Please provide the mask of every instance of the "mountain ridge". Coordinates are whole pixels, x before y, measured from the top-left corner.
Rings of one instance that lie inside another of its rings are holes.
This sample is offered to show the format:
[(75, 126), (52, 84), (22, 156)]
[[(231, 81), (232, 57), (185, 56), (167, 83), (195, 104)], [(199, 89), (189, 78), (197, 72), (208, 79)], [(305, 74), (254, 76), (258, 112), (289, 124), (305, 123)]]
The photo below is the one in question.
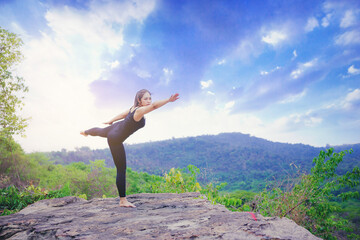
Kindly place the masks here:
[[(326, 147), (314, 147), (310, 145), (273, 142), (268, 140), (240, 133), (223, 133), (215, 135), (205, 135), (193, 137), (181, 138), (153, 142), (125, 145), (127, 156), (127, 166), (136, 171), (144, 171), (153, 174), (161, 175), (173, 168), (184, 168), (190, 164), (197, 166), (201, 171), (199, 178), (199, 182), (229, 182), (228, 190), (242, 189), (253, 190), (263, 188), (268, 180), (294, 174), (298, 172), (309, 172), (312, 165), (312, 160)], [(113, 161), (109, 149), (100, 149), (92, 150), (86, 146), (73, 151), (50, 152), (46, 153), (54, 163), (67, 164), (78, 161), (87, 163), (91, 160), (104, 159), (107, 166), (114, 167)], [(339, 172), (344, 173), (360, 163), (360, 144), (346, 144), (348, 145), (333, 146), (336, 151), (354, 149), (354, 153), (344, 158), (344, 162), (339, 167)]]

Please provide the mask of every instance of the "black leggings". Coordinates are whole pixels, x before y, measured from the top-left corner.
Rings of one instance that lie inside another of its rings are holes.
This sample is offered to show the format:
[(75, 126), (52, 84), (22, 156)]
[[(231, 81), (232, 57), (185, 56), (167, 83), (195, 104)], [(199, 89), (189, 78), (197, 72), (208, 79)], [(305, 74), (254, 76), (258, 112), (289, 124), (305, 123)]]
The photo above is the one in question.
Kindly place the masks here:
[(122, 131), (121, 132), (122, 122), (118, 122), (114, 124), (105, 128), (93, 128), (85, 131), (86, 134), (93, 136), (98, 136), (107, 138), (110, 149), (117, 171), (116, 184), (120, 197), (126, 197), (126, 156), (124, 147), (121, 135)]

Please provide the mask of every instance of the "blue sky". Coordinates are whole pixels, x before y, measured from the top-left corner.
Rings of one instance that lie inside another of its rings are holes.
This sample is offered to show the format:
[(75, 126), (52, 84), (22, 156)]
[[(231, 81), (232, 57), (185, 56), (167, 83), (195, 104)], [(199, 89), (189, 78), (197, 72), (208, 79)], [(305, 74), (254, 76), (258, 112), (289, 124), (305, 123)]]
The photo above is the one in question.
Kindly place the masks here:
[(225, 132), (240, 132), (274, 141), (307, 144), (318, 146), (360, 143), (360, 1), (167, 1), (163, 0), (129, 1), (71, 1), (19, 0), (15, 1), (0, 1), (0, 26), (19, 35), (24, 41), (23, 52), (25, 59), (17, 68), (18, 74), (24, 77), (30, 90), (26, 96), (23, 116), (31, 117), (25, 138), (16, 138), (27, 152), (69, 149), (84, 146), (95, 148), (106, 148), (106, 140), (99, 138), (85, 138), (79, 135), (79, 130), (101, 125), (106, 121), (131, 106), (136, 91), (145, 87), (152, 92), (154, 100), (166, 98), (176, 92), (180, 93), (181, 100), (147, 115), (147, 126), (129, 138), (126, 143), (134, 143)]

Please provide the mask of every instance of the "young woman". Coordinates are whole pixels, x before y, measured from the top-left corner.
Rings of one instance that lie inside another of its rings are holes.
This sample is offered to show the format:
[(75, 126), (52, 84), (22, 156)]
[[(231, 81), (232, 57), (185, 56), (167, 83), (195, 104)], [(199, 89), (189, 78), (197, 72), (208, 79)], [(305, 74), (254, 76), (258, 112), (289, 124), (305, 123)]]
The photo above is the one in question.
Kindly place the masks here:
[[(120, 207), (135, 207), (135, 205), (127, 201), (126, 196), (126, 156), (123, 143), (129, 136), (139, 129), (145, 126), (145, 120), (144, 115), (170, 102), (174, 102), (179, 98), (179, 94), (173, 94), (170, 98), (158, 101), (152, 103), (151, 95), (149, 91), (145, 89), (138, 91), (135, 97), (134, 104), (130, 109), (123, 112), (113, 118), (104, 124), (109, 124), (110, 126), (103, 128), (93, 128), (79, 133), (87, 137), (88, 135), (95, 136), (106, 137), (110, 148), (117, 171), (116, 183), (120, 198)], [(113, 122), (123, 119), (123, 121)]]

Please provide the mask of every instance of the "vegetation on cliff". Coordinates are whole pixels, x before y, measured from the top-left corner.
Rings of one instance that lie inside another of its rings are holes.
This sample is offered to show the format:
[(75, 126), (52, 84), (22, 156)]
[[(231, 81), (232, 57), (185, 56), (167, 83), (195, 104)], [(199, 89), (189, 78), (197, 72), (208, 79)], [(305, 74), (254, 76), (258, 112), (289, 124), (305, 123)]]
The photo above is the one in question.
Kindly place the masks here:
[[(360, 171), (358, 167), (343, 175), (336, 174), (336, 168), (342, 161), (347, 151), (336, 153), (332, 149), (320, 152), (320, 156), (314, 159), (315, 165), (309, 174), (302, 174), (296, 179), (286, 182), (277, 182), (275, 187), (266, 188), (259, 193), (240, 191), (223, 194), (219, 191), (227, 184), (223, 183), (218, 185), (210, 183), (206, 185), (200, 184), (197, 179), (200, 174), (200, 169), (192, 165), (182, 169), (172, 168), (169, 172), (161, 176), (149, 174), (145, 172), (136, 172), (127, 168), (127, 195), (144, 192), (151, 193), (161, 193), (172, 192), (179, 193), (196, 191), (200, 192), (215, 204), (219, 203), (224, 205), (233, 211), (254, 211), (266, 216), (273, 216), (288, 217), (317, 235), (326, 239), (336, 239), (337, 234), (341, 231), (350, 232), (353, 228), (349, 221), (341, 217), (342, 208), (339, 202), (359, 197), (358, 192), (348, 190), (359, 185)], [(77, 162), (66, 165), (52, 164), (43, 153), (26, 154), (20, 155), (23, 160), (22, 164), (26, 165), (27, 172), (23, 174), (22, 183), (15, 188), (3, 173), (3, 184), (10, 185), (0, 190), (0, 207), (3, 215), (10, 214), (20, 210), (33, 202), (47, 198), (54, 198), (73, 195), (88, 199), (98, 197), (118, 197), (115, 185), (116, 170), (105, 166), (104, 160), (92, 161), (88, 164)], [(356, 238), (357, 234), (349, 235)]]

